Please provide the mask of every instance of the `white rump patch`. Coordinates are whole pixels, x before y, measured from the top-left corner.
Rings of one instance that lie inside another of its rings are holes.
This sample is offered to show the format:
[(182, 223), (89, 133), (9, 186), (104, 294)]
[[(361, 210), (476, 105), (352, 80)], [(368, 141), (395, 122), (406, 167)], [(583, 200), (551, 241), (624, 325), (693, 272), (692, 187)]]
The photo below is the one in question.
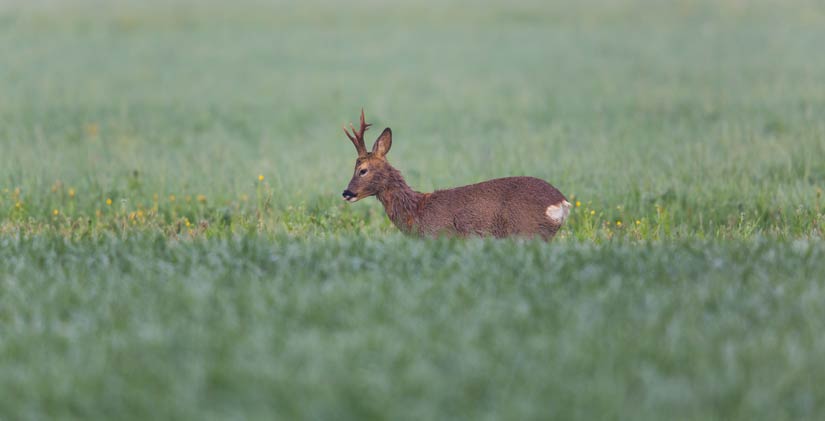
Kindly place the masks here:
[(566, 220), (570, 212), (571, 204), (565, 200), (560, 203), (553, 205), (547, 207), (546, 214), (551, 221), (557, 224), (562, 224)]

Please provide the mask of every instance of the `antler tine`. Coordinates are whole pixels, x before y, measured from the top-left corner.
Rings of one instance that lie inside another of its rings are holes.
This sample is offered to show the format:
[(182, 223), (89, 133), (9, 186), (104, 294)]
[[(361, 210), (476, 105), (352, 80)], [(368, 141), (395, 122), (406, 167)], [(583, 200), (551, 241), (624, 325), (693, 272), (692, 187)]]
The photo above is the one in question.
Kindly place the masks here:
[(355, 142), (356, 140), (347, 130), (346, 126), (344, 125), (342, 128), (347, 137), (352, 141)]
[(364, 111), (362, 107), (360, 119), (360, 124), (361, 126), (359, 130), (356, 130), (350, 122), (350, 129), (352, 133), (348, 132), (345, 126), (343, 128), (344, 132), (354, 145), (360, 157), (361, 156), (365, 156), (367, 153), (366, 148), (363, 137), (365, 132), (371, 124), (365, 123)]
[(361, 136), (363, 137), (364, 132), (373, 124), (369, 124), (365, 123), (365, 117), (363, 108), (362, 107), (360, 119), (361, 127)]
[(351, 123), (350, 125), (351, 133), (347, 130), (346, 126), (341, 127), (348, 138), (349, 138), (355, 147), (360, 157), (361, 156), (366, 154), (366, 148), (363, 141), (362, 137), (358, 135)]
[(363, 129), (357, 130), (353, 127), (352, 123), (350, 123), (350, 129), (353, 134), (355, 138), (361, 145), (365, 146), (364, 140), (363, 137)]

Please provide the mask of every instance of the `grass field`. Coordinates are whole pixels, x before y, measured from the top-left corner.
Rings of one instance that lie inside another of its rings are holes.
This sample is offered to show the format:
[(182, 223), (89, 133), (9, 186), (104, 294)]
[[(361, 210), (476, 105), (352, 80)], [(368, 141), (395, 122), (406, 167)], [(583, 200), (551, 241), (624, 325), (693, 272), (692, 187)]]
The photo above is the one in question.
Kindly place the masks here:
[[(825, 7), (818, 2), (644, 1), (543, 2), (422, 2), (394, 5), (371, 1), (339, 2), (79, 1), (0, 2), (0, 419), (698, 419), (815, 419), (825, 412), (825, 209), (825, 54)], [(398, 234), (375, 199), (348, 205), (339, 198), (351, 175), (355, 152), (339, 126), (356, 119), (361, 106), (374, 126), (369, 142), (387, 125), (395, 131), (390, 160), (417, 190), (451, 187), (506, 175), (533, 175), (551, 181), (577, 205), (557, 240), (417, 239)]]

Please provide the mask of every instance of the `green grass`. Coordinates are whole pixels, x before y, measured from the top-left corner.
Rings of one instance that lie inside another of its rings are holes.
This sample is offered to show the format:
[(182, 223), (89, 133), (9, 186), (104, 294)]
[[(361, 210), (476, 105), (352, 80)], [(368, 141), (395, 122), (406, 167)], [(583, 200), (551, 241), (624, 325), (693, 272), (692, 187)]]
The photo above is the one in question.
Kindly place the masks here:
[[(642, 2), (439, 2), (391, 5), (368, 2), (237, 3), (133, 1), (104, 3), (80, 1), (0, 4), (0, 386), (0, 418), (174, 419), (814, 419), (824, 412), (825, 244), (823, 240), (825, 171), (825, 56), (818, 53), (825, 35), (825, 9), (816, 2)], [(548, 180), (579, 205), (555, 241), (419, 239), (399, 235), (375, 199), (348, 205), (338, 198), (350, 177), (355, 153), (339, 126), (356, 119), (361, 106), (376, 128), (392, 126), (395, 140), (388, 158), (417, 190), (427, 191), (508, 175), (534, 175)]]
[(668, 418), (675, 412), (688, 419), (781, 418), (815, 417), (822, 406), (825, 294), (820, 281), (825, 266), (825, 245), (820, 242), (725, 244), (706, 242), (643, 245), (441, 240), (422, 242), (391, 234), (383, 238), (241, 239), (171, 244), (162, 238), (106, 239), (70, 244), (43, 238), (4, 242), (0, 258), (4, 278), (0, 315), (3, 325), (0, 410), (17, 419), (27, 415), (90, 418), (216, 418), (425, 419)]

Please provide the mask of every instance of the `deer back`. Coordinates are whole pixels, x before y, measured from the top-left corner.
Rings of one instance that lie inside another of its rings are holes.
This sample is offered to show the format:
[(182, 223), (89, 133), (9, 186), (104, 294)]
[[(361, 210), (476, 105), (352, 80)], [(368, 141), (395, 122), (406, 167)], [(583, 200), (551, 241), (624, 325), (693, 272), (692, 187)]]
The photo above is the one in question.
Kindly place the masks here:
[(569, 213), (570, 204), (561, 192), (544, 180), (531, 177), (507, 177), (451, 189), (436, 191), (425, 197), (418, 213), (418, 230), (424, 234), (437, 235), (441, 233), (453, 233), (461, 235), (493, 235), (499, 237), (514, 235), (552, 237), (563, 224)]

